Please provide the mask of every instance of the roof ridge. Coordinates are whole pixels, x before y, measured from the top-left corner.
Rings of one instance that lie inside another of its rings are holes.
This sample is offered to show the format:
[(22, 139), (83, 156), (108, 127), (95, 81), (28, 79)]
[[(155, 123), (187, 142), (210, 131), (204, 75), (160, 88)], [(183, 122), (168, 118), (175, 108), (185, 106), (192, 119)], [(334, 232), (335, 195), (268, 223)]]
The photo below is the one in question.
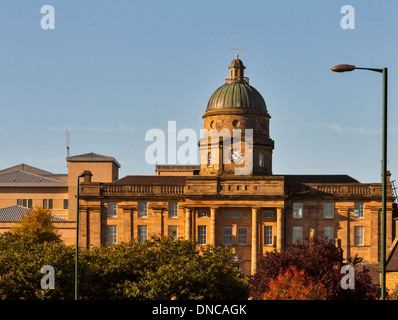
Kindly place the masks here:
[(21, 174), (33, 176), (42, 179), (51, 180), (49, 181), (60, 183), (60, 181), (55, 179), (50, 178), (45, 176), (40, 175), (25, 171), (19, 170), (16, 171), (8, 172), (1, 174), (0, 172), (0, 177), (3, 176), (9, 175), (17, 173), (21, 173)]

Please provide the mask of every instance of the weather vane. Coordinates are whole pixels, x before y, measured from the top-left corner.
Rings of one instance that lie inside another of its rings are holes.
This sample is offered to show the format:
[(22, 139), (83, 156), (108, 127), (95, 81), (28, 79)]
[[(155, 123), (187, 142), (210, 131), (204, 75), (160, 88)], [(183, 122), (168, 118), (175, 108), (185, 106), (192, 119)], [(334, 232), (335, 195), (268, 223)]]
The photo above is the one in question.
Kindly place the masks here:
[(238, 50), (245, 50), (245, 48), (238, 48), (238, 41), (236, 44), (236, 49), (230, 48), (230, 50), (236, 50), (236, 57), (238, 57)]

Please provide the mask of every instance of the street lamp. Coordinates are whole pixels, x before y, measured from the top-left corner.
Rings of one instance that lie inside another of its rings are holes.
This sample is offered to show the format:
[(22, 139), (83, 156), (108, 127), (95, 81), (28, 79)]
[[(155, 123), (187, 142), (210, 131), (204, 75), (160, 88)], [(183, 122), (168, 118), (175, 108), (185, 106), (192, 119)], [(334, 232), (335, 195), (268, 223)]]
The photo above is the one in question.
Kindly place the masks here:
[(343, 64), (339, 64), (330, 69), (335, 72), (343, 72), (352, 71), (356, 69), (364, 70), (368, 70), (384, 74), (383, 75), (383, 118), (382, 141), (382, 245), (381, 268), (381, 299), (385, 301), (385, 294), (386, 290), (385, 286), (386, 282), (385, 268), (386, 260), (386, 198), (387, 156), (387, 87), (388, 69), (386, 68), (381, 69), (369, 68), (362, 68), (351, 65)]
[(75, 259), (75, 300), (78, 300), (78, 260), (79, 240), (79, 189), (80, 179), (81, 177), (85, 177), (86, 173), (87, 172), (84, 172), (79, 175), (78, 174), (77, 183), (77, 196), (76, 194), (77, 201), (76, 220), (76, 240)]

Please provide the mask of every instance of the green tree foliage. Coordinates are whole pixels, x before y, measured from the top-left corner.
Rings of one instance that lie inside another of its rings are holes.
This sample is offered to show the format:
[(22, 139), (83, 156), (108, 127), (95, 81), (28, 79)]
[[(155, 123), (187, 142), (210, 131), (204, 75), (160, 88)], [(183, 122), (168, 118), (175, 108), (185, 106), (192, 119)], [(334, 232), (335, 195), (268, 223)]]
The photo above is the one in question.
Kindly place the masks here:
[(38, 242), (24, 234), (17, 234), (10, 232), (0, 235), (0, 299), (5, 300), (18, 299), (29, 300), (41, 298), (41, 287), (40, 282), (44, 275), (41, 272), (41, 268), (46, 265), (50, 265), (54, 267), (55, 273), (55, 289), (46, 289), (45, 296), (46, 299), (66, 299), (73, 298), (74, 274), (74, 248), (56, 241), (48, 242)]
[(23, 236), (24, 235), (36, 242), (55, 241), (59, 242), (61, 238), (52, 222), (52, 218), (51, 209), (37, 206), (33, 209), (31, 209), (27, 215), (22, 215), (21, 219), (21, 223), (12, 229), (13, 233)]
[[(199, 247), (191, 240), (175, 240), (171, 237), (163, 237), (140, 243), (133, 241), (116, 245), (106, 245), (90, 250), (79, 250), (79, 298), (84, 299), (170, 299), (174, 297), (181, 299), (247, 299), (249, 291), (247, 279), (227, 262), (231, 252), (223, 248)], [(55, 272), (55, 289), (46, 289), (45, 299), (74, 299), (74, 260), (75, 248), (56, 241), (39, 242), (23, 234), (9, 232), (0, 236), (0, 299), (40, 299), (40, 281), (44, 275), (39, 272), (44, 265), (53, 265)]]

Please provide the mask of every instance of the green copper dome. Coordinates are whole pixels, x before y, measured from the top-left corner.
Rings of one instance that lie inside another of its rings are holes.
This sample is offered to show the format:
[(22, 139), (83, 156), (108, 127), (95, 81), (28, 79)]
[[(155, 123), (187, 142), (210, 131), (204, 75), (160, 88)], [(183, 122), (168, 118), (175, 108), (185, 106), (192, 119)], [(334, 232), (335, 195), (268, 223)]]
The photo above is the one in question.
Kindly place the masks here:
[(246, 83), (238, 82), (233, 82), (235, 83), (225, 84), (220, 87), (214, 92), (209, 101), (207, 107), (207, 111), (211, 110), (228, 109), (233, 109), (237, 108), (242, 109), (253, 109), (267, 111), (266, 104), (263, 98), (259, 92), (253, 87)]
[(225, 84), (220, 87), (214, 92), (209, 101), (207, 107), (207, 111), (225, 109), (235, 109), (267, 111), (266, 104), (260, 93), (253, 87), (249, 85), (249, 79), (243, 75), (245, 67), (240, 59), (239, 59), (237, 54), (236, 57), (228, 68), (230, 69), (230, 76), (225, 79)]

